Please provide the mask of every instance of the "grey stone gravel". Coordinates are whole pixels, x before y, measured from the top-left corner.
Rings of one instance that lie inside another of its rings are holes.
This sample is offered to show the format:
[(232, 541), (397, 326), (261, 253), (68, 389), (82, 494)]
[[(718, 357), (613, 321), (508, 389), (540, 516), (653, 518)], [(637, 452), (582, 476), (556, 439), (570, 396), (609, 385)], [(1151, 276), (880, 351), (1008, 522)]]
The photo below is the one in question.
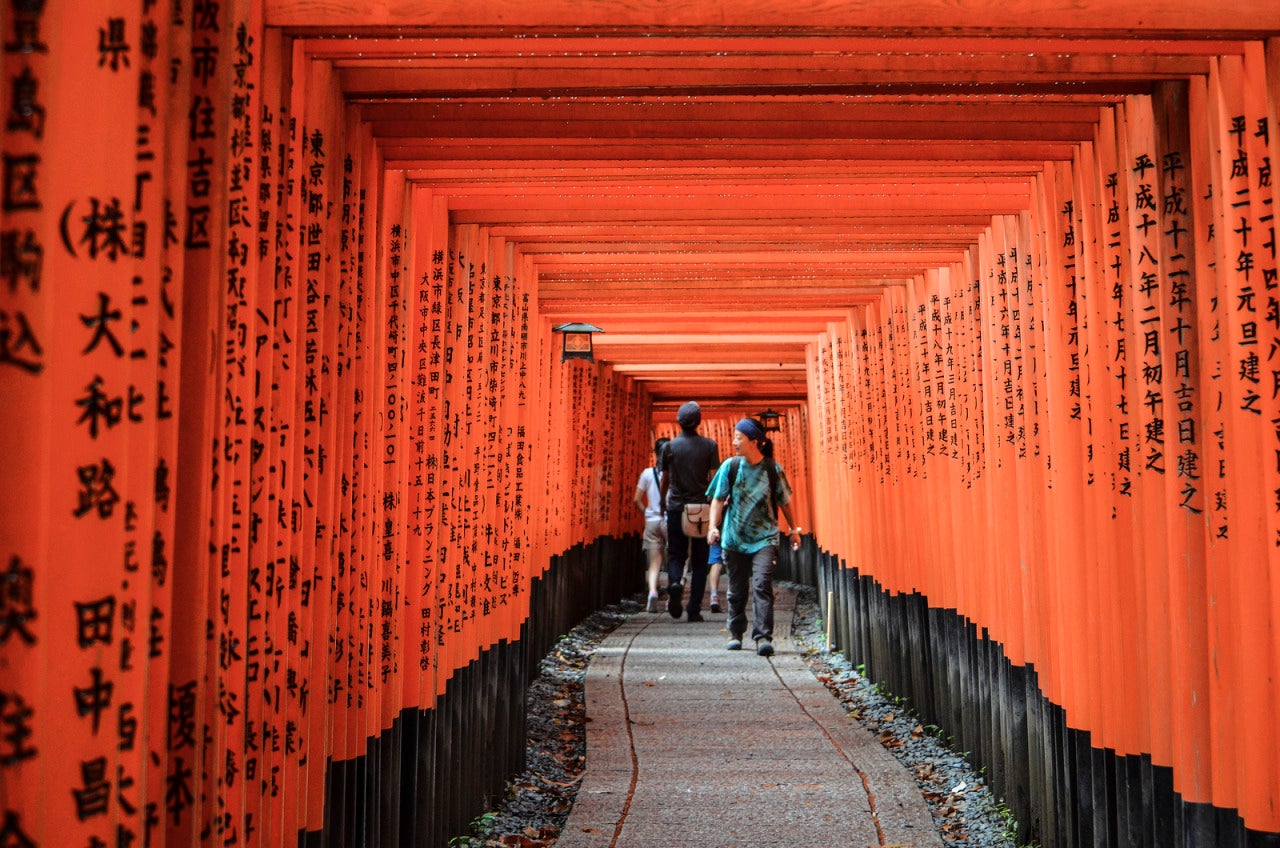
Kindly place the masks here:
[(924, 726), (905, 701), (883, 691), (862, 675), (842, 653), (827, 653), (825, 627), (813, 587), (787, 584), (797, 592), (792, 637), (806, 649), (802, 656), (815, 675), (859, 722), (877, 737), (881, 744), (911, 771), (929, 807), (944, 845), (972, 848), (1015, 848), (1016, 822), (1006, 813), (982, 776), (958, 753), (949, 748), (937, 728)]
[[(491, 809), (473, 822), (469, 833), (457, 836), (449, 843), (457, 848), (487, 848), (512, 845), (533, 848), (555, 844), (575, 800), (586, 757), (585, 677), (591, 655), (609, 632), (644, 608), (639, 597), (598, 610), (561, 639), (540, 663), (540, 676), (531, 684), (526, 701), (528, 717), (527, 769), (508, 783), (504, 798), (495, 799)], [(797, 593), (792, 636), (805, 649), (803, 655), (812, 672), (881, 743), (914, 774), (945, 845), (969, 848), (1016, 848), (1013, 820), (1004, 813), (983, 777), (910, 712), (909, 706), (869, 683), (842, 654), (825, 652), (825, 635), (814, 588), (785, 583)]]

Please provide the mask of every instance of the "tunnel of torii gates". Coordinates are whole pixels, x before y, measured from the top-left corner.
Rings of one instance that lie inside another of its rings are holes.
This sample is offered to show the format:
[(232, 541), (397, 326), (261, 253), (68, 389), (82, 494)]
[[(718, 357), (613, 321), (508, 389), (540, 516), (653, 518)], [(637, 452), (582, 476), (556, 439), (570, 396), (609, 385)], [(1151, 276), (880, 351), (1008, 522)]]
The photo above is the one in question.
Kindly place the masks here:
[[(524, 692), (547, 648), (587, 612), (642, 589), (641, 520), (630, 499), (655, 437), (672, 433), (676, 405), (695, 398), (725, 457), (737, 417), (779, 411), (778, 456), (793, 482), (806, 543), (780, 569), (815, 586), (839, 648), (967, 750), (1041, 846), (1275, 846), (1280, 839), (1280, 573), (1280, 332), (1272, 164), (1280, 160), (1280, 6), (1269, 0), (1039, 3), (774, 0), (661, 3), (495, 0), (9, 0), (2, 5), (3, 220), (0, 224), (0, 540), (0, 847), (447, 845), (524, 764)], [(556, 324), (593, 323), (595, 360), (562, 360)]]

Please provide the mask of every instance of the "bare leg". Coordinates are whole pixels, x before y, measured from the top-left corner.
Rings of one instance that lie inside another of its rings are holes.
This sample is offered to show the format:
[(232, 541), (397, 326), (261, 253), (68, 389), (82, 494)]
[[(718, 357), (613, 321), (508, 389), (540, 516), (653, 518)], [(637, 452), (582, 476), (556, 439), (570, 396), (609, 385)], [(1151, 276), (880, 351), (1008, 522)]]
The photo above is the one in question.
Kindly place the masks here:
[(664, 550), (660, 548), (656, 548), (647, 551), (648, 557), (648, 567), (647, 578), (649, 595), (655, 598), (658, 594), (658, 579), (664, 560)]
[(717, 614), (722, 610), (719, 601), (719, 582), (724, 562), (722, 548), (718, 545), (709, 545), (709, 558), (710, 570), (709, 574), (710, 594), (710, 611)]

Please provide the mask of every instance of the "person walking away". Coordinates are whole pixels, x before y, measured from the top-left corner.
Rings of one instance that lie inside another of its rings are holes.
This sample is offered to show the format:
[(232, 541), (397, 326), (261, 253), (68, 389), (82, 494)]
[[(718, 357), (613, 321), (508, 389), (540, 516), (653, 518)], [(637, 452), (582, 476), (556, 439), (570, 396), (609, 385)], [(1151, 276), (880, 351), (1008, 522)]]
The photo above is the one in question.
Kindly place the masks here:
[(689, 401), (682, 405), (677, 412), (677, 421), (682, 431), (664, 447), (662, 462), (662, 492), (667, 506), (668, 560), (668, 613), (678, 620), (682, 614), (683, 587), (682, 578), (687, 558), (691, 574), (687, 610), (689, 623), (703, 621), (700, 609), (706, 582), (708, 563), (708, 543), (705, 536), (686, 536), (682, 524), (682, 514), (686, 504), (708, 504), (706, 489), (719, 464), (718, 448), (714, 440), (698, 435), (697, 429), (701, 422), (701, 411), (697, 402)]
[(663, 450), (668, 440), (662, 437), (655, 442), (653, 450), (653, 465), (641, 473), (633, 497), (634, 503), (644, 516), (645, 524), (642, 540), (642, 548), (647, 555), (648, 613), (656, 613), (658, 609), (658, 580), (667, 546), (666, 515), (662, 505), (660, 464)]
[(781, 511), (786, 521), (793, 551), (799, 548), (801, 531), (795, 522), (790, 508), (791, 491), (783, 470), (773, 457), (773, 446), (759, 421), (747, 418), (735, 424), (733, 445), (737, 455), (724, 463), (712, 499), (708, 543), (721, 545), (729, 576), (727, 595), (728, 610), (729, 650), (740, 650), (746, 628), (746, 601), (749, 590), (752, 600), (752, 634), (758, 655), (769, 657), (775, 652), (772, 642), (774, 614), (773, 574), (775, 569), (778, 539), (777, 511)]

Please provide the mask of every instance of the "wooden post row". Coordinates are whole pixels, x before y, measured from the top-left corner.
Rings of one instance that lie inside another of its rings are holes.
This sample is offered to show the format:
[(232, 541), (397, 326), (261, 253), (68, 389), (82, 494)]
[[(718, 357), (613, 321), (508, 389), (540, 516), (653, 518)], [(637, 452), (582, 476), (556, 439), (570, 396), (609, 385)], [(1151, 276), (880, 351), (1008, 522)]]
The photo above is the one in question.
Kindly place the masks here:
[(1030, 185), (1033, 204), (1021, 215), (996, 217), (965, 261), (886, 290), (879, 302), (852, 310), (847, 322), (831, 324), (809, 353), (811, 414), (815, 525), (823, 546), (894, 594), (920, 592), (936, 607), (955, 609), (996, 641), (1014, 664), (1034, 665), (1046, 697), (1064, 708), (1069, 727), (1090, 732), (1093, 745), (1170, 767), (1184, 800), (1237, 810), (1249, 829), (1280, 831), (1280, 738), (1273, 719), (1280, 707), (1276, 560), (1280, 450), (1275, 424), (1280, 386), (1280, 324), (1271, 162), (1278, 161), (1276, 44), (1215, 60), (1210, 74), (1102, 109), (1094, 140), (1080, 145), (1072, 162), (1047, 163)]
[(200, 6), (141, 4), (97, 19), (60, 2), (21, 7), (5, 25), (4, 79), (4, 278), (0, 291), (0, 438), (4, 451), (0, 574), (0, 828), (5, 844), (297, 845), (300, 832), (329, 828), (343, 839), (361, 825), (386, 839), (395, 821), (326, 821), (327, 805), (357, 809), (370, 784), (329, 766), (366, 757), (374, 769), (413, 769), (386, 740), (405, 710), (431, 711), (457, 671), (499, 642), (519, 640), (532, 584), (556, 554), (599, 537), (638, 533), (629, 494), (647, 458), (648, 392), (604, 367), (559, 362), (548, 322), (537, 313), (535, 266), (513, 246), (474, 226), (450, 226), (447, 196), (385, 168), (371, 135), (341, 98), (330, 68), (260, 21), (260, 4), (238, 0)]
[[(31, 812), (59, 805), (59, 833), (70, 844), (102, 836), (138, 838), (162, 828), (155, 787), (164, 781), (154, 762), (165, 754), (165, 739), (143, 731), (169, 711), (148, 694), (164, 687), (152, 667), (178, 651), (171, 631), (176, 574), (175, 493), (179, 370), (180, 304), (186, 249), (200, 245), (199, 231), (185, 228), (200, 213), (186, 207), (187, 138), (166, 132), (175, 104), (186, 99), (186, 74), (174, 86), (167, 69), (181, 63), (186, 32), (155, 9), (136, 8), (100, 21), (42, 4), (13, 10), (5, 26), (3, 106), (6, 116), (2, 218), (5, 286), (0, 291), (0, 390), (6, 399), (3, 421), (6, 495), (2, 521), (4, 590), (0, 606), (0, 713), (7, 728), (0, 757), (4, 839), (24, 845)], [(147, 53), (131, 53), (123, 35), (153, 26), (154, 40)], [(97, 148), (121, 152), (119, 158), (85, 157), (89, 138)], [(113, 809), (109, 831), (98, 819)]]

